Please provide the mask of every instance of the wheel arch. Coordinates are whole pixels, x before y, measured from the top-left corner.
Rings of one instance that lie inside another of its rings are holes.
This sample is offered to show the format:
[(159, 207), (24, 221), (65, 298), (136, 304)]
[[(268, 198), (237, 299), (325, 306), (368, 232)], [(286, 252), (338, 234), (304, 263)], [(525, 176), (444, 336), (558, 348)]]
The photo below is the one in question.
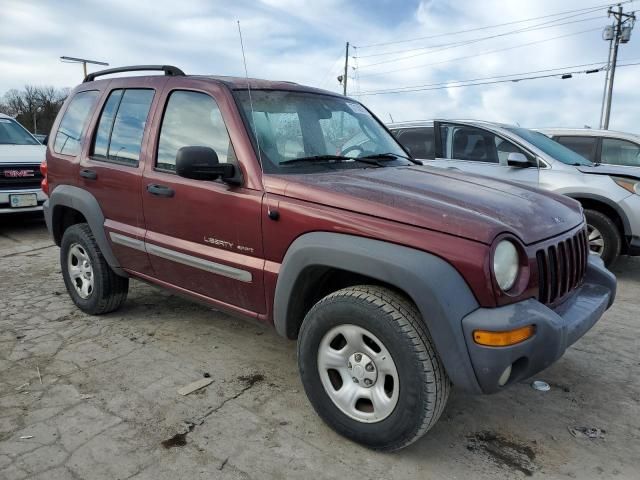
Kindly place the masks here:
[(464, 279), (448, 262), (432, 254), (387, 242), (343, 234), (323, 232), (315, 232), (302, 235), (291, 244), (284, 258), (277, 281), (274, 302), (274, 324), (279, 334), (291, 339), (296, 338), (303, 319), (309, 308), (318, 300), (333, 291), (352, 285), (365, 283), (385, 286), (404, 295), (414, 303), (420, 312), (422, 320), (429, 331), (447, 372), (453, 383), (470, 391), (480, 391), (468, 354), (462, 331), (462, 318), (479, 306), (472, 292)]
[(621, 237), (622, 253), (625, 253), (628, 247), (627, 237), (631, 236), (631, 228), (630, 223), (624, 211), (613, 201), (602, 196), (590, 194), (579, 194), (568, 194), (566, 195), (580, 202), (583, 208), (599, 211), (610, 218), (616, 226)]
[(106, 261), (116, 274), (124, 277), (128, 276), (120, 266), (109, 244), (104, 227), (105, 218), (97, 200), (91, 193), (77, 187), (66, 185), (60, 185), (54, 189), (45, 203), (44, 208), (45, 219), (50, 233), (58, 246), (60, 245), (64, 231), (72, 225), (79, 223), (87, 223)]

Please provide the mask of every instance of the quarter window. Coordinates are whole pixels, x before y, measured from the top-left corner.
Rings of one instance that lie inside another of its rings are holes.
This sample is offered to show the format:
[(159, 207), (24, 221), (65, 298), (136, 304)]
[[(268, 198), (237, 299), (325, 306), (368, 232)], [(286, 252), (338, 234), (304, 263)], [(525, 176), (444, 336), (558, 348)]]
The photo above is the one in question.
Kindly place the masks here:
[(597, 138), (584, 136), (562, 136), (560, 137), (554, 137), (554, 140), (577, 153), (587, 159), (593, 162), (596, 161)]
[(162, 170), (175, 171), (176, 165), (176, 156), (179, 149), (186, 146), (202, 146), (212, 148), (216, 153), (220, 163), (234, 162), (235, 154), (219, 108), (214, 99), (208, 95), (203, 93), (186, 91), (174, 91), (169, 98), (162, 123), (158, 147), (157, 168)]
[(148, 115), (155, 91), (148, 89), (132, 89), (130, 90), (115, 90), (111, 92), (103, 109), (98, 126), (91, 158), (134, 166), (138, 165), (143, 137)]
[(602, 143), (602, 162), (608, 164), (631, 166), (640, 166), (640, 146), (632, 142), (620, 139), (607, 138), (603, 138)]
[(81, 136), (88, 122), (91, 113), (99, 95), (99, 91), (86, 91), (77, 93), (71, 101), (59, 125), (54, 142), (54, 151), (59, 154), (70, 155), (74, 156), (79, 154), (81, 149)]

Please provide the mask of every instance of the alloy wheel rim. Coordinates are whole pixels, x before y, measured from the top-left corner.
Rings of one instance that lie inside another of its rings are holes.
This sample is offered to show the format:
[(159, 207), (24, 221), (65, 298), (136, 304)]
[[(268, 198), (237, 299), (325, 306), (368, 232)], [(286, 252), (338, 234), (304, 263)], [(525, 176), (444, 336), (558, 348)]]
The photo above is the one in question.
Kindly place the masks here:
[(374, 423), (384, 420), (393, 412), (398, 402), (400, 385), (396, 366), (389, 351), (377, 337), (364, 328), (350, 324), (345, 324), (333, 328), (324, 335), (318, 350), (318, 370), (325, 391), (336, 407), (349, 417), (362, 423)]
[(94, 276), (90, 258), (83, 246), (76, 243), (70, 247), (67, 259), (67, 265), (70, 279), (76, 291), (81, 298), (86, 299), (93, 293), (94, 287)]
[(605, 245), (604, 238), (601, 232), (596, 228), (591, 225), (588, 225), (588, 239), (590, 251), (595, 254), (601, 256), (604, 251)]

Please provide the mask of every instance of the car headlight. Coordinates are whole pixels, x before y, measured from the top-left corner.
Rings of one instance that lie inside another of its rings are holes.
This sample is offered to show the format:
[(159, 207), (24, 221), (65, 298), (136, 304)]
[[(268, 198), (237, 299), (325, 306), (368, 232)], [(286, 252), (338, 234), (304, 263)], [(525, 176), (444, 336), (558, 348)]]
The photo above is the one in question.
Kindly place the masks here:
[(620, 186), (631, 193), (634, 193), (640, 195), (640, 182), (636, 180), (626, 177), (619, 177), (611, 176), (612, 180)]
[(493, 270), (495, 278), (501, 290), (506, 292), (513, 287), (518, 276), (519, 270), (519, 256), (516, 248), (512, 241), (508, 240), (502, 240), (495, 248), (493, 260)]

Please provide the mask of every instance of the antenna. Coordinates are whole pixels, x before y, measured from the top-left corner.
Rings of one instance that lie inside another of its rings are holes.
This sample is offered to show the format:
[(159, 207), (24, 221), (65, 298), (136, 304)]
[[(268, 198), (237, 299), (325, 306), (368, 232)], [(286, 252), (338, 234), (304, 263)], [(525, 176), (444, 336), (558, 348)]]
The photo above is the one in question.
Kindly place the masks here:
[(268, 217), (273, 220), (278, 220), (280, 214), (276, 210), (272, 210), (269, 203), (268, 194), (264, 184), (264, 171), (260, 144), (254, 112), (249, 78), (243, 41), (240, 22), (238, 19), (237, 23), (244, 67), (251, 112), (251, 122), (253, 125), (254, 135), (256, 140), (257, 152), (261, 173), (261, 183), (264, 194)]

